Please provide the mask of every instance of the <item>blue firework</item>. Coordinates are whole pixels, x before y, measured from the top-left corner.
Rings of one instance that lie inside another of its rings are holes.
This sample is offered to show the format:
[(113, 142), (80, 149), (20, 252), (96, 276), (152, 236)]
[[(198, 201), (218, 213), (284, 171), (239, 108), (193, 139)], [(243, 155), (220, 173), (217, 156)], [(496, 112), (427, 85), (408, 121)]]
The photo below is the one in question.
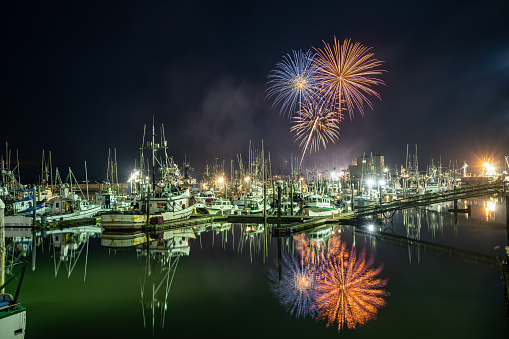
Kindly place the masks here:
[(280, 114), (285, 116), (286, 112), (290, 118), (295, 112), (300, 111), (300, 104), (306, 100), (314, 97), (317, 90), (315, 71), (313, 60), (315, 55), (309, 50), (306, 52), (292, 50), (293, 57), (288, 54), (284, 56), (282, 61), (276, 64), (276, 68), (268, 77), (270, 86), (267, 90), (267, 98), (275, 96), (273, 107), (281, 104)]
[(304, 268), (295, 256), (284, 253), (283, 256), (282, 279), (281, 284), (279, 281), (279, 271), (277, 266), (269, 268), (269, 285), (272, 292), (278, 299), (281, 305), (285, 308), (286, 312), (298, 318), (305, 318), (308, 316), (313, 319), (317, 314), (317, 310), (313, 307), (314, 301), (314, 275)]

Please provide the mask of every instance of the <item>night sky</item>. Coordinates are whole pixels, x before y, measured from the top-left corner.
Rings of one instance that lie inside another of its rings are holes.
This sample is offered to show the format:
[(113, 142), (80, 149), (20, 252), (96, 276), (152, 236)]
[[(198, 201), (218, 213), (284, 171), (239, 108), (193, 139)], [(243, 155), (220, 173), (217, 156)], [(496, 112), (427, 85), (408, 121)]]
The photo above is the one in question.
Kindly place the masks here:
[[(186, 157), (195, 170), (191, 175), (200, 179), (206, 163), (217, 159), (228, 164), (241, 153), (246, 161), (250, 139), (258, 149), (262, 142), (271, 154), (273, 171), (288, 173), (291, 156), (299, 157), (301, 152), (290, 130), (290, 123), (265, 97), (267, 77), (284, 55), (298, 49), (306, 50), (348, 38), (371, 47), (375, 58), (384, 61), (382, 78), (387, 85), (375, 87), (382, 99), (372, 98), (373, 110), (365, 106), (365, 117), (357, 113), (354, 119), (342, 122), (339, 140), (317, 154), (306, 155), (304, 167), (335, 165), (345, 167), (364, 153), (385, 155), (386, 165), (393, 168), (404, 163), (407, 144), (417, 144), (421, 170), (433, 158), (436, 163), (440, 157), (446, 166), (451, 160), (471, 163), (488, 156), (498, 160), (509, 153), (509, 2), (505, 0), (467, 1), (441, 1), (277, 1), (263, 2), (183, 1), (41, 2), (10, 2), (2, 7), (2, 114), (0, 134), (13, 150), (19, 149), (22, 179), (28, 183), (36, 181), (42, 150), (51, 150), (54, 162), (65, 175), (69, 165), (83, 181), (85, 160), (90, 181), (99, 180), (106, 172), (108, 148), (116, 148), (120, 180), (125, 181), (139, 154), (144, 124), (164, 124), (169, 145), (168, 151), (180, 165)], [(6, 153), (3, 144), (0, 153)]]

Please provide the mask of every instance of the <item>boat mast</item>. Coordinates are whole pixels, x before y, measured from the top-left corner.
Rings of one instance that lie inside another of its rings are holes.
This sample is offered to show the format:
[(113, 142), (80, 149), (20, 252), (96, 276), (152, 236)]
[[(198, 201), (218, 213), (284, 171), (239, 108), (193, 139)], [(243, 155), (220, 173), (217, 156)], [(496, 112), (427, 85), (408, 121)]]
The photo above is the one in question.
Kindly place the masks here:
[(153, 117), (152, 136), (152, 142), (151, 146), (152, 152), (152, 191), (155, 192), (155, 170), (154, 172), (155, 164), (155, 134), (154, 117)]

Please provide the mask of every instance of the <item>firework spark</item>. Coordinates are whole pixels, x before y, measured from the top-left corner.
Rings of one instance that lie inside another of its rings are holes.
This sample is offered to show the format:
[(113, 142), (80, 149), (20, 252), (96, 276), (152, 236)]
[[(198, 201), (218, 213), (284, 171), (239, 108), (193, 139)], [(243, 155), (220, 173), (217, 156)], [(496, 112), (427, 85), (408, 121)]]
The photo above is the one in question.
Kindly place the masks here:
[(368, 53), (370, 48), (357, 43), (351, 44), (349, 39), (345, 39), (342, 45), (335, 37), (333, 46), (326, 44), (323, 49), (318, 48), (314, 48), (317, 53), (314, 59), (315, 74), (320, 85), (322, 99), (329, 104), (332, 109), (341, 108), (345, 103), (351, 119), (354, 117), (354, 109), (357, 108), (363, 116), (364, 115), (363, 104), (366, 103), (373, 109), (372, 105), (366, 94), (375, 96), (380, 99), (380, 95), (369, 86), (373, 85), (384, 84), (382, 80), (375, 77), (386, 71), (377, 69), (383, 62), (376, 59), (372, 59), (373, 53)]
[(349, 254), (343, 242), (338, 248), (336, 253), (330, 256), (330, 260), (324, 265), (321, 271), (317, 276), (316, 287), (315, 306), (318, 311), (317, 319), (327, 319), (327, 327), (337, 321), (339, 332), (345, 324), (351, 329), (363, 324), (370, 319), (375, 319), (379, 308), (385, 305), (386, 301), (383, 297), (390, 294), (383, 289), (387, 284), (387, 280), (383, 280), (375, 277), (381, 272), (383, 267), (373, 268), (374, 260), (373, 256), (366, 262), (365, 249), (357, 259), (354, 246)]
[(310, 50), (304, 53), (301, 50), (297, 51), (293, 51), (293, 58), (288, 54), (284, 56), (283, 60), (276, 65), (276, 70), (272, 70), (273, 73), (267, 77), (271, 80), (267, 83), (272, 85), (267, 90), (267, 98), (276, 96), (273, 107), (281, 103), (281, 109), (280, 114), (284, 115), (287, 111), (289, 118), (296, 110), (297, 106), (307, 99), (314, 96), (316, 88), (313, 65), (312, 61), (314, 56)]
[(312, 274), (304, 268), (304, 267), (295, 256), (283, 253), (283, 274), (281, 284), (279, 281), (279, 273), (277, 268), (273, 268), (269, 269), (269, 283), (272, 293), (278, 298), (280, 303), (286, 310), (289, 314), (294, 315), (298, 318), (304, 318), (309, 315), (313, 319), (316, 315), (316, 311), (313, 307), (313, 298), (314, 278)]
[(318, 151), (321, 143), (325, 149), (328, 141), (335, 142), (339, 136), (339, 124), (341, 120), (341, 114), (337, 114), (321, 104), (314, 101), (306, 101), (302, 107), (300, 115), (294, 117), (293, 120), (294, 125), (289, 130), (296, 133), (295, 141), (300, 141), (300, 147), (303, 147), (303, 151), (300, 163), (302, 164), (303, 159), (307, 149), (311, 152), (313, 150)]

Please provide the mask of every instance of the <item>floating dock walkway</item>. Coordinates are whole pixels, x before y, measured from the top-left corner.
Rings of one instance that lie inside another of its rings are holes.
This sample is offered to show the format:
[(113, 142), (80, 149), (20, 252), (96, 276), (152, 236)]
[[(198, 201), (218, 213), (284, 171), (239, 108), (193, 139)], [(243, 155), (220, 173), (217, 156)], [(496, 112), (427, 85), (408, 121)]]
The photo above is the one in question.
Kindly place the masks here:
[(402, 199), (367, 207), (356, 211), (356, 217), (364, 217), (391, 212), (398, 210), (407, 209), (450, 201), (454, 201), (500, 193), (505, 194), (508, 190), (506, 181), (500, 181), (494, 183), (475, 185), (458, 188), (441, 192), (421, 195), (417, 195)]

